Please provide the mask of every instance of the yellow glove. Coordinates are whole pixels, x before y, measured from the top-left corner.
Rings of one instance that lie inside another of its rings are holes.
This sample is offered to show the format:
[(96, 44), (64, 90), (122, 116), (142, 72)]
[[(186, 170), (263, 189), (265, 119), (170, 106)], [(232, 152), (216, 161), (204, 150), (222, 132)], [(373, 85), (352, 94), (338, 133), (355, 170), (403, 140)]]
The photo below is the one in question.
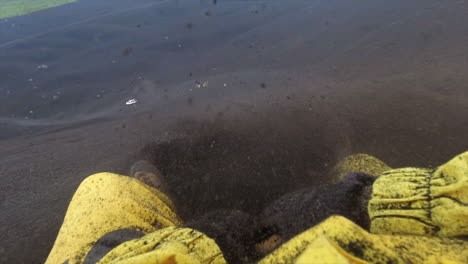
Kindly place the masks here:
[(465, 152), (435, 170), (429, 169), (408, 168), (389, 170), (382, 174), (373, 185), (373, 194), (368, 206), (368, 210), (371, 221), (370, 232), (380, 234), (399, 234), (432, 235), (452, 237), (468, 235), (468, 152)]

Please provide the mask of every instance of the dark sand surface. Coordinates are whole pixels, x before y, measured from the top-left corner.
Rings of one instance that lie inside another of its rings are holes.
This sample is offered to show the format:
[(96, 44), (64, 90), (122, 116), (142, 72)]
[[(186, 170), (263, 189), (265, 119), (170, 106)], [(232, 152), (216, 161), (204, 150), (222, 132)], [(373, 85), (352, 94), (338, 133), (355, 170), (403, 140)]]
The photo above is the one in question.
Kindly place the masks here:
[[(326, 182), (326, 173), (336, 161), (352, 153), (362, 152), (377, 156), (393, 167), (408, 166), (436, 166), (468, 148), (468, 4), (461, 1), (388, 1), (380, 0), (348, 1), (216, 1), (140, 1), (120, 0), (111, 6), (108, 1), (83, 0), (76, 3), (0, 22), (0, 207), (0, 263), (40, 263), (45, 260), (54, 240), (73, 192), (85, 177), (96, 172), (107, 171), (125, 174), (141, 149), (149, 146), (156, 153), (152, 156), (166, 176), (183, 217), (187, 219), (215, 208), (236, 208), (255, 213), (274, 198), (286, 192), (306, 185)], [(135, 97), (139, 103), (127, 107), (124, 102)], [(47, 65), (47, 69), (37, 69), (41, 65)]]

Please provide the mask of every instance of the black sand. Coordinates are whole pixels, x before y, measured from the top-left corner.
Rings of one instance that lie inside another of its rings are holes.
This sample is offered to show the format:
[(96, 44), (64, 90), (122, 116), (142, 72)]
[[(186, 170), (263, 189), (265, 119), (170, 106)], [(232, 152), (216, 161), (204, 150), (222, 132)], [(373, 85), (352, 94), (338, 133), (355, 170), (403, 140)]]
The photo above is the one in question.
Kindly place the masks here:
[[(273, 199), (291, 190), (326, 182), (325, 172), (338, 160), (351, 153), (362, 152), (377, 156), (392, 166), (436, 166), (468, 148), (468, 30), (468, 5), (462, 2), (416, 1), (297, 1), (216, 1), (170, 1), (159, 4), (153, 1), (120, 1), (112, 7), (105, 1), (82, 1), (71, 5), (47, 10), (0, 24), (0, 178), (0, 204), (2, 213), (0, 219), (1, 263), (39, 263), (44, 261), (58, 231), (69, 201), (79, 183), (88, 175), (101, 171), (125, 173), (142, 148), (156, 141), (156, 151), (153, 156), (176, 194), (182, 216), (187, 219), (213, 209), (235, 208), (255, 213)], [(140, 101), (128, 107), (124, 102), (134, 97)], [(97, 7), (90, 9), (91, 2), (102, 2)], [(22, 29), (11, 29), (11, 22)], [(36, 69), (44, 63), (48, 69)]]

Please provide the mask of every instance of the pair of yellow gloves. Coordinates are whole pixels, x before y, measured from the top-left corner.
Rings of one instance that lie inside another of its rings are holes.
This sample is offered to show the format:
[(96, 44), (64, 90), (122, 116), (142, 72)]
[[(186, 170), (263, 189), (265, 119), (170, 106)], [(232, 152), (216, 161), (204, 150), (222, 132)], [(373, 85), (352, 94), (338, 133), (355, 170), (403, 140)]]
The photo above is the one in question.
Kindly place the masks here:
[[(334, 169), (337, 176), (352, 171), (360, 171), (378, 176), (372, 187), (372, 196), (368, 204), (368, 211), (370, 219), (370, 233), (344, 217), (333, 216), (288, 241), (259, 261), (261, 263), (461, 263), (468, 263), (468, 177), (468, 151), (436, 169), (424, 169), (414, 168), (392, 169), (373, 157), (362, 154), (350, 156)], [(170, 200), (162, 193), (132, 178), (109, 173), (101, 173), (90, 176), (82, 183), (72, 199), (61, 229), (46, 263), (88, 263), (87, 255), (99, 239), (110, 232), (122, 229), (131, 229), (140, 231), (146, 235), (120, 244), (105, 254), (97, 263), (162, 263), (167, 264), (180, 263), (227, 263), (215, 241), (199, 231), (180, 227), (182, 223), (174, 211)]]

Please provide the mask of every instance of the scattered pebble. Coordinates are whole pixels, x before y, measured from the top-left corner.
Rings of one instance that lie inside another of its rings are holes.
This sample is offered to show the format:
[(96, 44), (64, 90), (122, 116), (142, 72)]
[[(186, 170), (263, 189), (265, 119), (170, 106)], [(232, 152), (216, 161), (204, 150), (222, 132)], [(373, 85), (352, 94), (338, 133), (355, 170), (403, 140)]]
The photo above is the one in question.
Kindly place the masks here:
[(96, 98), (101, 98), (101, 96), (102, 95), (98, 94), (97, 93)]
[(34, 80), (31, 78), (27, 80), (30, 82), (32, 82)]
[(38, 66), (37, 65), (37, 69), (48, 69), (48, 65), (43, 64)]
[(131, 99), (127, 101), (126, 104), (127, 105), (132, 105), (137, 103), (138, 101), (135, 99)]
[(164, 36), (164, 39), (167, 40), (170, 38), (168, 36)]
[(182, 48), (182, 44), (178, 44), (178, 47), (181, 48)]
[(224, 87), (227, 87), (227, 83), (224, 83)]
[(209, 82), (207, 81), (205, 81), (202, 83), (198, 81), (195, 82), (195, 87), (198, 88), (204, 87), (208, 87)]
[(53, 94), (52, 99), (55, 100), (59, 99), (59, 96), (55, 95), (54, 96)]

